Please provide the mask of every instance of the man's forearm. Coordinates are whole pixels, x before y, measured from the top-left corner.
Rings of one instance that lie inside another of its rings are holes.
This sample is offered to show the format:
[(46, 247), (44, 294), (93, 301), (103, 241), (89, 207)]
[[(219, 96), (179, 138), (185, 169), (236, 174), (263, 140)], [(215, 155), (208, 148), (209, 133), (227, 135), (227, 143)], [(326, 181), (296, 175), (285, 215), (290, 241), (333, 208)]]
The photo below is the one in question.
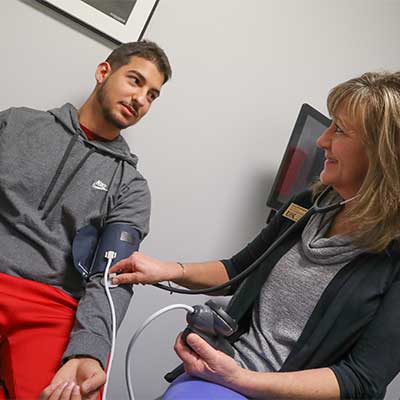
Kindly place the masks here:
[[(111, 346), (111, 315), (110, 308), (104, 287), (101, 283), (101, 276), (95, 276), (91, 278), (86, 287), (85, 293), (80, 300), (76, 313), (74, 326), (71, 333), (69, 342), (63, 356), (63, 360), (78, 354), (93, 358), (100, 361), (101, 365), (105, 368), (107, 363), (108, 356)], [(111, 292), (116, 312), (117, 328), (121, 322), (129, 305), (132, 294), (132, 287), (124, 286), (112, 289)]]
[(263, 373), (245, 370), (233, 384), (231, 388), (249, 397), (256, 399), (262, 399), (269, 398), (279, 400), (340, 400), (340, 389), (335, 375), (331, 369), (327, 368), (321, 368), (302, 371), (292, 372), (285, 372)]

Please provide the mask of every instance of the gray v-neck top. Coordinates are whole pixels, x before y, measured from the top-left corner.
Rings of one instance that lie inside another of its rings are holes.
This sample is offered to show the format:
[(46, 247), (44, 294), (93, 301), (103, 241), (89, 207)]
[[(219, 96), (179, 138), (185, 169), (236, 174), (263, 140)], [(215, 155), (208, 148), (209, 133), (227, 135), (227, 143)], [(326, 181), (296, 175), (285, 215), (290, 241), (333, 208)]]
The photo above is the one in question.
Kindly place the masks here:
[(341, 268), (363, 251), (354, 247), (349, 236), (339, 235), (328, 238), (324, 237), (337, 210), (324, 214), (316, 214), (308, 222), (302, 234), (302, 238), (281, 258), (273, 269), (263, 286), (254, 307), (249, 331), (245, 334), (234, 344), (235, 350), (235, 359), (239, 364), (248, 369), (261, 372), (274, 371), (279, 371), (302, 332), (321, 296), (328, 285)]

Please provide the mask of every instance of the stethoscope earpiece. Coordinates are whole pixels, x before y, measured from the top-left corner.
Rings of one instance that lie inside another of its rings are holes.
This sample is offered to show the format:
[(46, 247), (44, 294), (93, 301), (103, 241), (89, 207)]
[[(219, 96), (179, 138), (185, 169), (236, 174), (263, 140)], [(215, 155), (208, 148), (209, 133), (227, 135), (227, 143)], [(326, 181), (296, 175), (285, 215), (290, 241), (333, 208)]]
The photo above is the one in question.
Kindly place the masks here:
[(325, 206), (321, 206), (319, 205), (328, 193), (332, 190), (333, 190), (331, 186), (329, 186), (326, 188), (320, 193), (315, 201), (314, 205), (312, 207), (309, 211), (314, 211), (311, 213), (326, 213), (335, 209), (341, 207), (346, 204), (353, 200), (359, 196), (358, 194), (348, 199), (344, 200), (342, 200), (333, 204)]

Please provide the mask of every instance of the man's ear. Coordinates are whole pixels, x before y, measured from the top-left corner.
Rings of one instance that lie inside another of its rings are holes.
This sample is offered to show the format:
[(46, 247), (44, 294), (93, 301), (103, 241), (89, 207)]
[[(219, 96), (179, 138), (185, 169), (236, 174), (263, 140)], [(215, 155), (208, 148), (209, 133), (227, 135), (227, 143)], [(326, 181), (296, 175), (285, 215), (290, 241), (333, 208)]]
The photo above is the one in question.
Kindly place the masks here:
[(108, 77), (112, 72), (111, 66), (108, 62), (104, 61), (97, 66), (95, 76), (97, 84), (102, 84)]

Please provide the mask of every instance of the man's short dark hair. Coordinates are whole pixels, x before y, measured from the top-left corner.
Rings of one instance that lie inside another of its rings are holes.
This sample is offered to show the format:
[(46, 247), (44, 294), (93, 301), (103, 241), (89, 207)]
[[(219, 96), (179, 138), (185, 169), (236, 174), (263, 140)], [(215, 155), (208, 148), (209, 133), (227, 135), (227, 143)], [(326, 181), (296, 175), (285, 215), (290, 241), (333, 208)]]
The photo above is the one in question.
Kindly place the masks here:
[(156, 43), (146, 40), (141, 41), (125, 43), (113, 50), (106, 60), (111, 66), (112, 70), (116, 70), (120, 67), (129, 63), (131, 56), (137, 56), (147, 60), (155, 64), (157, 68), (164, 76), (164, 83), (168, 81), (171, 77), (172, 73), (171, 67), (168, 58), (165, 53)]

